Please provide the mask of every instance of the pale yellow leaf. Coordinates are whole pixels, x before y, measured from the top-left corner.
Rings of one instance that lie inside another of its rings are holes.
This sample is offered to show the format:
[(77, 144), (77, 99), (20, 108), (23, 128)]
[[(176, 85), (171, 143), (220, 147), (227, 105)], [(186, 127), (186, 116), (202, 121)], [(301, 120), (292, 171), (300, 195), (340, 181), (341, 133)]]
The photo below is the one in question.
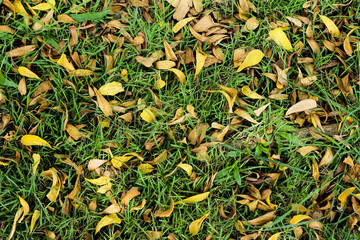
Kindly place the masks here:
[(38, 219), (40, 215), (40, 211), (39, 210), (35, 210), (32, 216), (30, 226), (29, 234), (31, 234), (35, 226), (36, 222)]
[(258, 122), (250, 116), (250, 114), (245, 111), (240, 109), (236, 109), (234, 112), (234, 113), (243, 118), (253, 123), (258, 124)]
[(254, 29), (258, 28), (259, 24), (259, 22), (255, 17), (251, 17), (253, 18), (248, 19), (245, 24), (243, 28), (244, 31), (256, 30)]
[(45, 146), (50, 148), (53, 149), (49, 143), (41, 138), (35, 135), (25, 135), (21, 138), (21, 142), (23, 145), (30, 146), (34, 145), (41, 146)]
[(207, 59), (207, 54), (201, 51), (197, 50), (196, 51), (196, 67), (194, 79), (195, 79), (198, 74), (199, 74), (203, 67), (205, 63), (206, 57)]
[(98, 90), (101, 95), (109, 95), (113, 96), (119, 93), (124, 91), (124, 89), (121, 83), (117, 82), (110, 82), (100, 87), (99, 90)]
[(144, 120), (148, 122), (152, 122), (156, 120), (156, 116), (155, 115), (151, 110), (151, 108), (145, 108), (140, 115), (140, 117)]
[(154, 168), (152, 165), (148, 164), (140, 164), (138, 167), (141, 173), (146, 174), (151, 172), (155, 169)]
[(31, 78), (40, 79), (40, 77), (29, 69), (25, 67), (22, 67), (22, 66), (18, 68), (18, 71), (20, 75)]
[[(23, 216), (22, 218), (29, 213), (30, 209), (29, 205), (28, 204), (25, 199), (24, 199), (20, 196), (17, 194), (18, 197), (20, 201), (20, 203), (23, 208)], [(21, 222), (20, 220), (19, 222)]]
[(351, 193), (355, 191), (356, 187), (353, 187), (349, 188), (342, 192), (338, 197), (338, 199), (341, 203), (341, 208), (343, 208), (346, 204), (350, 195), (351, 195)]
[(111, 215), (104, 216), (98, 223), (96, 227), (95, 235), (96, 234), (102, 229), (100, 228), (102, 228), (108, 225), (113, 224), (119, 224), (121, 223), (121, 219), (116, 215), (118, 214), (109, 214)]
[(123, 163), (125, 163), (132, 159), (134, 157), (136, 157), (142, 161), (143, 161), (143, 157), (137, 153), (127, 153), (121, 156), (116, 156), (112, 158), (111, 162), (114, 167), (118, 169), (120, 169), (123, 165)]
[(180, 83), (184, 85), (186, 82), (186, 76), (183, 72), (179, 70), (174, 68), (172, 68), (168, 69), (168, 70), (173, 72), (178, 78), (180, 82)]
[(193, 168), (192, 166), (188, 164), (184, 164), (180, 163), (181, 164), (176, 165), (186, 171), (189, 177), (192, 173)]
[(201, 194), (195, 195), (193, 196), (174, 203), (176, 205), (183, 203), (193, 203), (200, 202), (204, 200), (209, 196), (210, 192), (206, 192)]
[(182, 28), (183, 28), (186, 24), (194, 19), (196, 19), (196, 17), (188, 17), (190, 18), (185, 18), (175, 24), (175, 25), (172, 29), (173, 32), (176, 33)]
[(70, 74), (76, 77), (78, 77), (89, 76), (94, 75), (95, 72), (91, 70), (85, 69), (76, 69), (78, 70), (70, 71)]
[(306, 215), (298, 215), (294, 216), (290, 221), (290, 224), (296, 224), (302, 221), (307, 219), (311, 219), (311, 217)]
[(18, 209), (15, 215), (12, 227), (12, 229), (9, 235), (8, 239), (11, 239), (14, 234), (16, 229), (16, 225), (23, 212), (23, 208), (21, 207), (22, 208)]
[(192, 235), (194, 235), (198, 233), (204, 220), (209, 216), (209, 213), (206, 214), (202, 217), (192, 222), (191, 223), (189, 226), (189, 233)]
[(113, 115), (113, 111), (110, 104), (100, 93), (94, 86), (93, 89), (97, 98), (98, 105), (100, 109), (105, 115), (106, 116), (111, 116)]
[(274, 234), (267, 240), (278, 240), (279, 236), (284, 232), (279, 232)]
[(33, 154), (32, 157), (34, 162), (33, 162), (32, 166), (32, 170), (34, 175), (36, 174), (36, 171), (40, 162), (40, 155), (38, 154)]
[(85, 178), (85, 180), (95, 185), (104, 185), (110, 182), (110, 177), (101, 176), (101, 177), (95, 179), (91, 179)]
[(259, 63), (260, 63), (264, 56), (264, 53), (261, 51), (256, 49), (251, 51), (250, 51), (241, 64), (238, 69), (237, 72), (241, 72), (244, 69), (248, 67), (250, 67), (258, 64)]
[(293, 48), (290, 41), (284, 31), (280, 28), (276, 28), (272, 30), (269, 33), (272, 39), (273, 40), (280, 46), (287, 50), (291, 50)]
[(338, 28), (332, 20), (327, 17), (323, 15), (319, 15), (321, 19), (324, 23), (325, 24), (329, 31), (332, 35), (337, 37), (340, 36), (340, 32)]
[(88, 169), (92, 171), (99, 167), (107, 162), (107, 160), (93, 159), (91, 159), (88, 164)]
[(251, 90), (249, 86), (246, 86), (242, 87), (242, 93), (246, 96), (251, 98), (252, 99), (264, 99), (264, 97)]
[(161, 89), (166, 86), (166, 82), (161, 79), (157, 79), (155, 80), (154, 89), (158, 89), (157, 90)]
[(311, 99), (307, 99), (303, 100), (290, 107), (286, 113), (285, 116), (287, 116), (294, 113), (301, 112), (303, 111), (312, 109), (317, 107), (317, 104), (315, 100)]
[(41, 3), (39, 4), (35, 5), (37, 6), (32, 7), (33, 10), (37, 10), (46, 11), (54, 8), (53, 7), (53, 6), (48, 3)]

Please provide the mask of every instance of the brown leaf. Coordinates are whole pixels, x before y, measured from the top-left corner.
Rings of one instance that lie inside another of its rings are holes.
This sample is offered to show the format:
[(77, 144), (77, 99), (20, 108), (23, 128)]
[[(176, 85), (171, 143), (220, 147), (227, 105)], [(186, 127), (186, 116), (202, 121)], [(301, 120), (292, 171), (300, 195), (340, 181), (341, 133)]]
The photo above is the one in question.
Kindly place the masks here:
[(170, 217), (170, 216), (172, 213), (174, 209), (174, 202), (172, 198), (171, 199), (171, 205), (169, 209), (164, 211), (161, 209), (157, 210), (155, 213), (156, 217)]
[(6, 55), (9, 57), (17, 57), (24, 56), (24, 55), (33, 51), (38, 47), (35, 45), (28, 45), (26, 46), (25, 46), (13, 49), (13, 50), (6, 52)]
[(183, 19), (185, 19), (184, 18), (190, 9), (190, 5), (192, 5), (192, 1), (190, 0), (180, 0), (179, 4), (178, 5), (176, 10), (173, 15), (173, 18), (179, 21)]
[(285, 115), (286, 116), (287, 116), (294, 113), (301, 112), (303, 111), (312, 109), (317, 107), (317, 104), (315, 100), (311, 99), (306, 99), (297, 103), (288, 109), (288, 110)]
[(132, 199), (137, 196), (140, 195), (140, 191), (139, 193), (138, 188), (134, 187), (130, 189), (121, 200), (121, 205), (126, 206), (127, 206)]
[(321, 160), (319, 164), (319, 167), (322, 167), (328, 165), (331, 161), (333, 159), (334, 155), (333, 151), (331, 147), (328, 147), (325, 151), (325, 153)]
[(320, 150), (320, 148), (316, 146), (312, 146), (308, 145), (309, 146), (305, 146), (298, 149), (297, 152), (301, 154), (302, 156), (306, 156), (309, 153), (313, 151)]
[(249, 222), (243, 221), (242, 222), (243, 224), (247, 224), (248, 223), (254, 226), (260, 226), (272, 220), (276, 217), (275, 211), (271, 211), (273, 212), (270, 212), (264, 215), (254, 219), (247, 221)]
[(170, 69), (176, 66), (176, 63), (172, 61), (164, 60), (162, 61), (158, 61), (154, 64), (155, 68), (159, 69), (166, 70)]
[(110, 104), (99, 92), (94, 86), (93, 89), (96, 95), (97, 99), (98, 105), (101, 110), (105, 115), (106, 116), (112, 116), (113, 114), (113, 112)]

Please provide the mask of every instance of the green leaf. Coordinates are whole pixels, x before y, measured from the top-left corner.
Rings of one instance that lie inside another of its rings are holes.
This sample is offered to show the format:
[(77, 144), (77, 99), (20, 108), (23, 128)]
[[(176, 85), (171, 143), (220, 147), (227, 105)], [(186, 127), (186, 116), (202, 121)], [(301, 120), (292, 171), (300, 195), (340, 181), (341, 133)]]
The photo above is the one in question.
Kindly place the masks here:
[(234, 169), (233, 175), (235, 180), (238, 184), (239, 185), (241, 185), (241, 179), (239, 171), (237, 167), (235, 168)]
[(18, 88), (18, 85), (11, 81), (7, 79), (6, 80), (6, 76), (5, 78), (1, 72), (0, 73), (0, 85), (9, 86), (11, 87)]
[(109, 15), (109, 11), (105, 11), (101, 12), (92, 12), (81, 14), (70, 14), (70, 18), (71, 17), (76, 21), (78, 22), (89, 21), (87, 20), (92, 21), (104, 18), (108, 13)]

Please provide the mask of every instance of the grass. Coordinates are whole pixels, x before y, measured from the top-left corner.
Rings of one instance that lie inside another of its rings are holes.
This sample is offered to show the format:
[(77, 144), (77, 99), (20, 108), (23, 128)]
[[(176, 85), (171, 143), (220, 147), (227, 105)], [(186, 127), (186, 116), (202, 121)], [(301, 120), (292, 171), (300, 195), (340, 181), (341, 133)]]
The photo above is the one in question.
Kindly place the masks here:
[[(278, 60), (285, 62), (291, 53), (284, 50), (272, 41), (267, 40), (270, 21), (287, 21), (285, 17), (303, 13), (304, 0), (253, 1), (258, 13), (251, 12), (261, 23), (255, 31), (231, 33), (230, 38), (218, 44), (224, 53), (224, 61), (204, 68), (193, 82), (195, 64), (178, 64), (189, 79), (183, 87), (169, 70), (160, 70), (160, 75), (167, 84), (162, 90), (153, 89), (155, 74), (159, 74), (159, 70), (142, 66), (134, 58), (139, 55), (147, 57), (157, 50), (164, 50), (163, 39), (172, 44), (176, 34), (172, 32), (174, 8), (165, 1), (159, 1), (164, 7), (151, 3), (148, 12), (155, 22), (147, 24), (142, 8), (129, 6), (120, 19), (127, 23), (126, 31), (134, 38), (140, 31), (146, 36), (148, 48), (140, 50), (126, 40), (120, 49), (102, 39), (108, 33), (101, 27), (113, 19), (113, 14), (102, 14), (104, 2), (78, 1), (58, 2), (54, 15), (71, 14), (71, 4), (77, 4), (98, 15), (86, 23), (96, 25), (82, 32), (82, 37), (74, 47), (70, 47), (71, 36), (69, 26), (81, 27), (80, 24), (58, 23), (56, 16), (51, 23), (36, 31), (24, 23), (21, 15), (12, 16), (8, 20), (5, 14), (0, 16), (0, 25), (5, 25), (15, 30), (14, 34), (0, 32), (0, 64), (2, 74), (10, 81), (18, 84), (22, 77), (16, 72), (16, 67), (31, 65), (31, 70), (39, 75), (41, 80), (26, 78), (27, 94), (21, 95), (16, 87), (9, 86), (9, 82), (0, 85), (7, 100), (0, 107), (1, 116), (10, 115), (11, 121), (0, 133), (2, 146), (0, 156), (18, 160), (6, 166), (0, 166), (0, 239), (8, 238), (16, 212), (20, 207), (17, 193), (29, 203), (30, 212), (23, 222), (17, 224), (14, 237), (20, 239), (44, 239), (52, 232), (61, 239), (146, 239), (148, 231), (161, 231), (163, 240), (172, 232), (180, 239), (191, 239), (188, 228), (191, 222), (210, 212), (195, 239), (204, 239), (212, 233), (212, 239), (239, 239), (241, 235), (234, 225), (239, 221), (248, 221), (268, 213), (263, 210), (250, 211), (248, 206), (239, 204), (237, 194), (248, 194), (248, 188), (254, 178), (259, 181), (255, 185), (260, 191), (271, 189), (271, 203), (276, 204), (276, 218), (267, 226), (245, 226), (246, 234), (261, 232), (257, 239), (267, 239), (273, 234), (284, 231), (279, 239), (296, 239), (289, 219), (298, 214), (292, 204), (304, 206), (312, 210), (311, 217), (323, 223), (323, 231), (315, 230), (308, 225), (311, 220), (298, 223), (304, 231), (301, 239), (357, 239), (358, 225), (352, 231), (347, 227), (350, 216), (356, 217), (349, 198), (346, 210), (341, 210), (338, 196), (347, 188), (356, 187), (355, 194), (360, 190), (357, 180), (353, 183), (343, 181), (350, 167), (342, 162), (349, 155), (357, 165), (360, 158), (359, 142), (360, 138), (359, 122), (360, 118), (359, 51), (344, 59), (347, 68), (341, 63), (330, 69), (319, 69), (318, 80), (308, 87), (303, 88), (291, 81), (281, 93), (290, 95), (306, 93), (317, 98), (319, 112), (338, 113), (338, 118), (331, 117), (322, 124), (339, 123), (349, 116), (355, 121), (350, 125), (342, 124), (338, 135), (345, 134), (340, 141), (328, 136), (323, 139), (299, 139), (293, 135), (300, 127), (284, 115), (291, 105), (291, 100), (277, 100), (271, 99), (255, 100), (241, 96), (249, 104), (246, 110), (260, 125), (242, 121), (237, 129), (232, 126), (233, 133), (226, 136), (222, 147), (210, 146), (207, 152), (212, 163), (203, 162), (192, 150), (198, 146), (181, 142), (198, 123), (217, 123), (227, 126), (235, 116), (228, 111), (228, 104), (223, 94), (207, 91), (219, 89), (216, 84), (238, 89), (248, 85), (254, 86), (254, 78), (245, 72), (233, 73), (233, 50), (243, 47), (272, 50), (271, 56), (262, 60), (253, 71), (259, 83), (255, 87), (256, 92), (266, 97), (277, 91), (275, 82), (260, 73), (273, 73), (272, 64)], [(133, 159), (123, 170), (116, 170), (109, 165), (101, 167), (101, 172), (110, 171), (113, 197), (97, 193), (98, 187), (81, 178), (81, 189), (76, 202), (84, 207), (72, 207), (68, 214), (64, 214), (66, 197), (76, 185), (76, 169), (53, 155), (64, 154), (78, 166), (84, 166), (84, 177), (92, 179), (100, 175), (86, 168), (91, 159), (112, 160), (107, 151), (109, 142), (120, 146), (110, 148), (113, 155), (118, 156), (132, 152), (141, 154), (147, 162), (152, 160), (165, 150), (169, 152), (166, 161), (156, 165), (156, 171), (142, 175)], [(140, 98), (145, 106), (156, 107), (151, 89), (161, 102), (163, 113), (153, 122), (146, 122), (140, 118), (139, 102), (125, 111), (133, 113), (133, 120), (129, 123), (119, 119), (122, 113), (115, 112), (113, 117), (107, 118), (89, 95), (88, 86), (100, 87), (111, 81), (120, 81), (126, 92), (105, 98), (122, 103)], [(88, 55), (80, 67), (87, 69), (92, 58), (96, 61), (96, 76), (81, 78), (70, 76), (66, 70), (43, 55), (40, 49), (51, 47), (70, 58), (70, 54)], [(121, 198), (131, 187), (138, 187), (141, 194), (129, 202), (123, 214), (117, 213), (122, 222), (104, 228), (95, 236), (95, 227), (104, 215), (98, 214), (109, 206), (114, 197), (119, 203)], [(287, 33), (293, 46), (301, 40), (305, 45), (300, 57), (313, 57), (315, 69), (337, 60), (337, 54), (324, 49), (314, 54), (306, 41), (305, 32), (307, 25), (303, 24), (302, 30), (295, 34)], [(333, 18), (343, 17), (353, 24), (357, 24), (360, 9), (355, 2), (346, 7), (334, 8), (335, 0), (327, 0), (318, 2), (320, 14)], [(168, 209), (171, 203), (203, 192), (213, 173), (217, 173), (210, 190), (210, 197), (199, 203), (177, 205), (169, 218), (152, 217), (158, 208)], [(51, 181), (45, 181), (40, 172), (55, 168), (68, 176), (56, 202), (50, 202), (46, 196), (51, 188)], [(183, 37), (173, 51), (195, 50), (198, 45), (204, 52), (211, 53), (211, 44), (201, 44), (190, 33), (188, 25), (181, 30)], [(236, 3), (231, 1), (215, 3), (204, 1), (204, 8), (230, 17), (237, 13)], [(37, 135), (50, 143), (56, 149), (36, 146), (29, 148), (20, 144), (20, 138), (35, 128)], [(187, 105), (193, 106), (199, 119), (188, 118), (180, 125), (168, 126), (169, 122), (181, 106), (185, 110)], [(68, 112), (68, 123), (74, 125), (86, 124), (81, 130), (86, 136), (77, 141), (68, 142), (69, 134), (64, 130), (65, 106)], [(329, 146), (334, 150), (334, 157), (331, 163), (320, 169), (319, 182), (314, 181), (312, 161), (319, 162)], [(32, 95), (44, 80), (48, 80), (53, 89), (42, 94), (48, 104), (43, 111), (40, 102), (32, 104)], [(345, 98), (341, 92), (332, 74), (342, 78), (350, 73), (353, 95)], [(28, 44), (38, 44), (37, 50), (19, 58), (5, 57), (7, 51)], [(181, 168), (168, 177), (185, 156), (197, 176), (192, 181)], [(313, 34), (321, 39), (331, 40), (317, 16)], [(237, 148), (236, 143), (244, 139), (264, 138), (266, 143)], [(227, 213), (232, 205), (236, 207), (236, 216), (231, 219), (223, 218), (218, 211), (222, 202)], [(164, 143), (149, 151), (145, 149), (145, 144), (159, 136), (166, 137)], [(321, 150), (302, 156), (296, 150), (306, 145), (316, 146)], [(106, 74), (106, 55), (112, 55), (119, 51), (112, 70)], [(31, 216), (36, 209), (41, 212), (33, 233), (29, 234)], [(32, 173), (33, 153), (40, 153), (41, 159), (36, 175)], [(295, 81), (298, 74), (297, 62), (293, 58), (289, 75)], [(268, 103), (272, 104), (258, 118), (253, 111)], [(147, 200), (145, 207), (138, 211), (130, 211), (131, 207), (138, 206), (143, 198)], [(238, 20), (228, 25), (230, 29), (242, 28), (244, 22)], [(211, 135), (216, 129), (210, 128), (202, 142), (211, 142)], [(151, 223), (144, 221), (143, 214), (150, 208)], [(97, 211), (88, 210), (88, 204), (96, 199)], [(128, 70), (128, 83), (120, 77), (122, 69)], [(109, 128), (102, 128), (101, 119), (109, 119)], [(272, 182), (268, 176), (277, 172), (281, 176)], [(348, 33), (352, 28), (343, 23), (341, 31)], [(304, 65), (298, 64), (305, 77), (309, 76)], [(351, 35), (359, 40), (360, 32), (357, 28)], [(76, 89), (63, 83), (63, 78), (72, 82)], [(115, 36), (124, 36), (123, 31), (113, 31)], [(274, 154), (280, 155), (280, 160), (269, 158)], [(327, 202), (331, 207), (320, 210)], [(314, 12), (310, 10), (308, 18), (312, 18)], [(268, 128), (273, 128), (272, 133), (267, 135)], [(334, 192), (328, 201), (322, 201)], [(304, 126), (311, 126), (311, 122), (306, 122)], [(350, 15), (350, 6), (355, 15)], [(1, 11), (7, 11), (1, 4)]]

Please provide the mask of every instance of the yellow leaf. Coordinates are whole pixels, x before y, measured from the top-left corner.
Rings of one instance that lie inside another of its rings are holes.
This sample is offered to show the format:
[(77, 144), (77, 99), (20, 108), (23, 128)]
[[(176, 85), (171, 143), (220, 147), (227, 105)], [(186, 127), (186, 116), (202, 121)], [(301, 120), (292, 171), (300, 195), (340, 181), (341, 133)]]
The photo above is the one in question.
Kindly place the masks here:
[(179, 70), (174, 68), (172, 68), (168, 69), (168, 70), (173, 72), (178, 78), (180, 82), (180, 83), (184, 85), (186, 82), (186, 76), (183, 72)]
[(131, 208), (130, 211), (137, 211), (143, 209), (146, 203), (146, 199), (143, 199), (141, 204), (137, 206)]
[(295, 216), (290, 220), (290, 224), (296, 224), (302, 221), (307, 219), (311, 219), (312, 218), (306, 215), (297, 215)]
[(250, 114), (245, 111), (240, 109), (236, 109), (234, 113), (243, 118), (253, 123), (258, 124), (258, 122), (250, 116)]
[(40, 77), (36, 74), (27, 68), (25, 67), (23, 67), (22, 66), (18, 68), (18, 71), (20, 75), (31, 78), (40, 79)]
[(45, 176), (47, 176), (51, 178), (53, 182), (52, 183), (51, 189), (47, 195), (46, 195), (48, 199), (52, 202), (55, 202), (60, 192), (60, 185), (61, 185), (59, 177), (56, 169), (55, 168), (51, 168), (51, 169), (42, 172), (41, 174)]
[(176, 33), (182, 28), (189, 22), (193, 20), (194, 19), (196, 19), (196, 17), (191, 17), (183, 19), (177, 23), (176, 24), (172, 29), (173, 32)]
[(100, 177), (96, 179), (91, 179), (85, 178), (85, 180), (95, 185), (104, 185), (110, 182), (110, 177), (100, 176), (102, 177)]
[(187, 173), (189, 177), (192, 173), (193, 167), (191, 165), (187, 164), (178, 164), (177, 166), (181, 168), (187, 172)]
[(155, 79), (154, 89), (161, 89), (166, 86), (166, 82), (161, 79), (157, 79), (156, 81)]
[(264, 53), (261, 51), (256, 49), (251, 51), (250, 51), (241, 64), (238, 69), (237, 72), (241, 72), (244, 69), (248, 67), (250, 67), (256, 65), (261, 61), (264, 56)]
[(196, 50), (196, 67), (194, 79), (195, 79), (198, 74), (199, 74), (203, 67), (205, 63), (206, 57), (207, 59), (207, 54), (203, 53), (202, 51)]
[(70, 71), (70, 74), (76, 77), (78, 77), (89, 76), (94, 75), (95, 72), (91, 70), (85, 69), (76, 69), (78, 70)]
[(49, 10), (54, 8), (49, 4), (47, 3), (41, 3), (31, 8), (34, 10), (40, 10), (44, 11)]
[(50, 148), (53, 149), (49, 143), (41, 138), (37, 136), (33, 135), (24, 135), (21, 139), (21, 143), (24, 145), (29, 146), (36, 145), (41, 146), (45, 146)]
[(124, 91), (122, 84), (118, 82), (110, 82), (100, 87), (98, 91), (99, 91), (101, 95), (109, 95), (113, 96), (119, 93)]
[(97, 98), (98, 105), (101, 110), (105, 115), (106, 116), (111, 116), (113, 115), (113, 111), (109, 102), (102, 96), (98, 90), (94, 87), (93, 89)]
[(40, 215), (40, 214), (39, 210), (35, 210), (32, 216), (30, 226), (29, 234), (31, 234), (35, 226), (35, 224), (38, 219)]
[(352, 187), (350, 188), (349, 188), (342, 192), (338, 197), (339, 201), (340, 199), (341, 204), (341, 208), (343, 208), (346, 204), (348, 200), (348, 198), (351, 194), (356, 188), (357, 187)]
[(155, 217), (170, 217), (171, 213), (172, 214), (174, 207), (174, 202), (172, 198), (171, 199), (171, 205), (169, 209), (164, 211), (160, 210), (160, 209), (156, 211), (155, 215), (157, 216)]
[(66, 55), (64, 54), (62, 54), (60, 58), (57, 60), (57, 64), (65, 68), (66, 70), (71, 71), (75, 71), (75, 69), (72, 64), (68, 61)]
[(98, 223), (96, 227), (96, 229), (95, 234), (96, 234), (105, 226), (112, 224), (119, 224), (121, 223), (121, 219), (116, 215), (118, 214), (109, 214), (111, 215), (104, 216)]
[(277, 233), (272, 235), (268, 240), (278, 240), (278, 237), (284, 232), (279, 232)]
[(206, 192), (201, 194), (200, 194), (192, 196), (192, 197), (187, 198), (180, 201), (175, 202), (175, 206), (176, 205), (183, 203), (193, 203), (200, 202), (204, 200), (209, 196), (210, 192)]
[(145, 108), (140, 115), (140, 117), (144, 120), (148, 122), (154, 122), (152, 121), (156, 120), (156, 116), (155, 115), (151, 110), (150, 108)]
[(272, 203), (271, 203), (270, 199), (270, 195), (268, 195), (266, 199), (267, 204), (272, 208), (274, 209), (279, 205), (276, 205)]
[(323, 15), (319, 15), (321, 19), (324, 23), (328, 29), (330, 33), (334, 36), (340, 36), (340, 32), (338, 28), (332, 20), (327, 17)]
[(30, 209), (28, 204), (25, 199), (24, 199), (20, 196), (17, 194), (18, 197), (20, 201), (20, 203), (23, 208), (23, 216), (27, 215), (29, 213)]
[(8, 239), (11, 239), (14, 234), (16, 229), (16, 225), (23, 212), (23, 208), (21, 207), (22, 208), (18, 209), (15, 215), (12, 227), (12, 229), (9, 235)]
[(251, 90), (249, 86), (245, 86), (243, 87), (242, 88), (242, 92), (244, 95), (253, 99), (264, 99), (264, 97)]
[(276, 43), (277, 44), (287, 50), (291, 50), (293, 48), (290, 42), (290, 41), (284, 31), (280, 28), (276, 28), (272, 30), (269, 33), (271, 37)]
[(33, 174), (35, 175), (36, 173), (36, 171), (40, 162), (40, 155), (38, 154), (33, 154), (32, 156), (34, 163), (32, 165)]
[(192, 222), (189, 226), (189, 231), (191, 235), (194, 235), (198, 233), (204, 220), (209, 216), (209, 213), (206, 214), (202, 217)]
[(142, 161), (143, 161), (143, 157), (140, 155), (136, 153), (127, 153), (122, 156), (115, 156), (111, 161), (112, 164), (115, 168), (120, 169), (122, 167), (123, 163), (127, 162), (133, 158), (134, 157), (136, 157)]
[(155, 169), (154, 168), (152, 165), (148, 164), (140, 164), (138, 167), (141, 173), (146, 174), (151, 172)]

